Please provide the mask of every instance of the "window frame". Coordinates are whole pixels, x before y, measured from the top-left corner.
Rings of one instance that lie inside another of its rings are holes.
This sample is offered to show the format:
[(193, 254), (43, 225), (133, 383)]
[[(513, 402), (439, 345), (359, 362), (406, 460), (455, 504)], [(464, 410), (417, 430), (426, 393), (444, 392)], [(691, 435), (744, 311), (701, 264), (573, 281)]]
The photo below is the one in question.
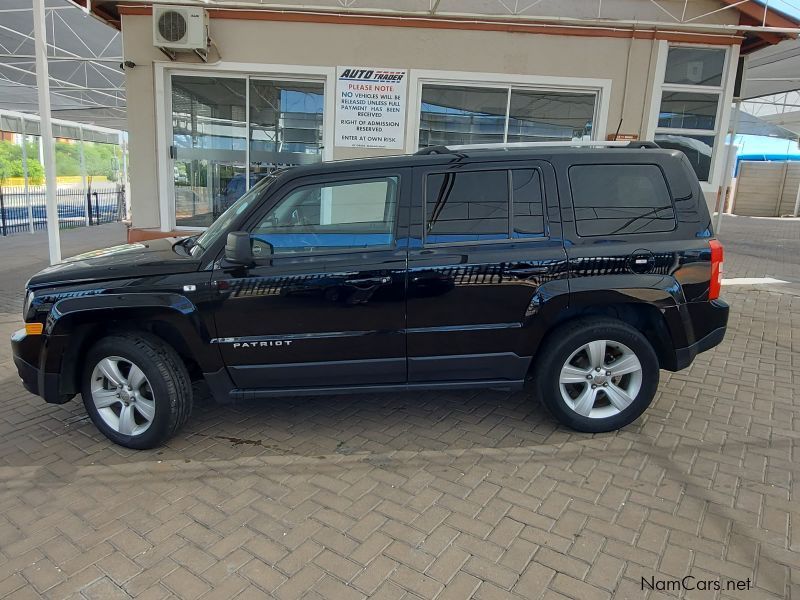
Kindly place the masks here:
[[(653, 139), (660, 134), (683, 136), (697, 136), (713, 138), (710, 161), (708, 180), (699, 180), (704, 191), (711, 191), (715, 185), (724, 166), (719, 164), (720, 151), (724, 146), (728, 125), (731, 99), (736, 68), (735, 62), (739, 49), (724, 45), (694, 44), (688, 43), (674, 43), (662, 41), (659, 51), (651, 101), (651, 112), (649, 120), (648, 139)], [(723, 69), (720, 85), (684, 84), (669, 83), (665, 81), (668, 57), (670, 48), (695, 48), (713, 50), (724, 52)], [(664, 92), (673, 92), (705, 94), (713, 94), (717, 96), (717, 103), (714, 129), (676, 128), (658, 126)]]
[[(588, 239), (603, 237), (608, 237), (614, 239), (624, 236), (657, 235), (673, 232), (678, 228), (678, 212), (675, 203), (675, 197), (669, 184), (669, 180), (664, 170), (660, 164), (644, 162), (624, 162), (604, 163), (598, 162), (596, 163), (570, 163), (566, 170), (566, 181), (568, 185), (570, 202), (575, 233), (579, 238)], [(597, 167), (595, 166), (612, 167), (627, 167), (631, 166), (640, 167), (656, 167), (661, 174), (669, 199), (673, 214), (673, 226), (671, 229), (658, 231), (627, 233), (616, 233), (585, 235), (581, 234), (578, 227), (579, 219), (577, 218), (575, 197), (571, 177), (571, 170), (575, 167)]]
[(592, 116), (592, 128), (590, 139), (595, 139), (595, 126), (599, 110), (599, 92), (595, 90), (585, 90), (569, 88), (550, 88), (512, 84), (501, 84), (464, 82), (460, 84), (449, 82), (440, 82), (424, 81), (419, 85), (420, 100), (415, 129), (415, 135), (417, 148), (413, 151), (420, 150), (419, 146), (420, 134), (420, 126), (422, 122), (422, 94), (426, 86), (444, 88), (465, 88), (473, 90), (482, 90), (505, 93), (505, 109), (502, 140), (498, 142), (486, 142), (490, 143), (507, 143), (512, 118), (511, 113), (512, 96), (515, 92), (568, 93), (594, 97), (594, 108)]
[(419, 132), (422, 103), (422, 87), (426, 85), (504, 89), (508, 89), (510, 99), (510, 89), (525, 91), (562, 92), (590, 93), (595, 95), (595, 110), (592, 127), (592, 140), (604, 140), (606, 136), (612, 83), (611, 79), (579, 77), (545, 76), (525, 74), (511, 74), (476, 72), (412, 69), (409, 75), (409, 99), (405, 153), (412, 154), (419, 150)]
[(285, 259), (359, 253), (382, 252), (399, 248), (398, 234), (403, 200), (404, 186), (408, 185), (404, 180), (404, 173), (396, 170), (378, 171), (367, 171), (346, 172), (322, 175), (312, 175), (295, 179), (284, 189), (279, 190), (274, 198), (267, 199), (242, 226), (241, 230), (247, 232), (251, 236), (255, 228), (266, 216), (270, 212), (276, 208), (293, 193), (302, 188), (313, 186), (325, 187), (326, 185), (354, 183), (364, 181), (368, 182), (377, 180), (395, 178), (397, 182), (396, 196), (394, 204), (395, 213), (391, 233), (392, 240), (390, 244), (366, 247), (327, 248), (318, 250), (284, 253), (274, 253), (266, 257), (255, 259), (257, 264), (268, 263), (275, 259)]
[[(549, 241), (551, 232), (548, 216), (544, 169), (539, 165), (533, 165), (521, 163), (517, 166), (510, 166), (506, 163), (487, 163), (471, 165), (464, 169), (431, 168), (424, 171), (421, 175), (421, 191), (422, 195), (421, 210), (421, 232), (423, 248), (432, 248), (458, 246), (469, 246)], [(467, 240), (444, 242), (428, 242), (428, 219), (427, 215), (428, 199), (428, 177), (437, 175), (473, 173), (483, 171), (505, 171), (508, 185), (507, 205), (508, 209), (508, 225), (506, 233), (508, 237), (499, 239)], [(543, 232), (540, 236), (513, 237), (514, 229), (514, 202), (513, 171), (534, 170), (538, 172), (542, 210)]]

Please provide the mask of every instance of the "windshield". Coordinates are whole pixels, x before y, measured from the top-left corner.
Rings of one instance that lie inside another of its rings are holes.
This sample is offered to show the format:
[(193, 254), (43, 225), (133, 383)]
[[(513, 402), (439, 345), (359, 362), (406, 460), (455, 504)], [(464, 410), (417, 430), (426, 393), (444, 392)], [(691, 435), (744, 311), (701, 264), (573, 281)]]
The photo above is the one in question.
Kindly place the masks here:
[(197, 237), (190, 251), (192, 255), (196, 255), (213, 245), (221, 236), (226, 234), (233, 222), (243, 213), (249, 210), (261, 196), (265, 188), (275, 181), (277, 175), (271, 175), (261, 180), (237, 200), (213, 223), (201, 234)]

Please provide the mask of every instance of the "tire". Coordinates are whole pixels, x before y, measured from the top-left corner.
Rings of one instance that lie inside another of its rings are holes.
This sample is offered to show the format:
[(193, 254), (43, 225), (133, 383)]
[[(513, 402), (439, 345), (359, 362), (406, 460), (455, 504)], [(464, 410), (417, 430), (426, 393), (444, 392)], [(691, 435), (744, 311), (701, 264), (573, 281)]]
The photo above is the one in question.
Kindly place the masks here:
[(190, 416), (192, 407), (192, 393), (191, 382), (184, 364), (173, 348), (154, 336), (142, 333), (126, 333), (103, 338), (92, 347), (88, 354), (82, 379), (82, 397), (88, 414), (97, 428), (114, 443), (131, 449), (149, 449), (160, 445), (174, 435)]
[(659, 362), (651, 344), (641, 332), (618, 320), (607, 318), (585, 318), (568, 323), (551, 333), (538, 353), (539, 359), (534, 369), (534, 387), (543, 403), (559, 422), (577, 431), (595, 433), (617, 430), (636, 420), (651, 404), (659, 383)]

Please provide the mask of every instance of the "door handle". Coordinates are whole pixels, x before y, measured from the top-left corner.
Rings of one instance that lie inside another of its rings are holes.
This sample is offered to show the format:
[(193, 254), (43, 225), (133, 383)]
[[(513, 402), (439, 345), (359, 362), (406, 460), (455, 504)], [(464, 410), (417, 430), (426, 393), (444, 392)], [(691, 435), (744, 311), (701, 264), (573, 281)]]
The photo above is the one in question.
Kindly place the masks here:
[(378, 285), (390, 283), (392, 281), (391, 277), (387, 276), (381, 277), (355, 278), (345, 280), (345, 283), (353, 285)]
[(520, 278), (525, 278), (537, 275), (544, 275), (549, 273), (549, 267), (545, 266), (537, 266), (533, 267), (515, 268), (508, 270), (508, 274), (513, 277)]

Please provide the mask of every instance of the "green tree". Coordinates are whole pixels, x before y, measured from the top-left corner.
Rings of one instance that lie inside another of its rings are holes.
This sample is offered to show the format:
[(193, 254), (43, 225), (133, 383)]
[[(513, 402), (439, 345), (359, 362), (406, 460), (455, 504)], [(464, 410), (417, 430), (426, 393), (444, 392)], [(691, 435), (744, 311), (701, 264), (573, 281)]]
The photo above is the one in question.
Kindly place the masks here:
[[(21, 146), (8, 141), (2, 141), (0, 144), (0, 183), (8, 179), (14, 177), (24, 177), (24, 171)], [(36, 185), (41, 183), (44, 178), (44, 171), (42, 166), (37, 159), (38, 155), (38, 150), (36, 144), (28, 142), (26, 149), (29, 179), (30, 183)]]
[(57, 176), (81, 176), (80, 153), (79, 144), (63, 141), (57, 141), (55, 144), (56, 168)]
[[(117, 181), (121, 156), (121, 150), (117, 145), (89, 142), (84, 142), (84, 157), (87, 176), (105, 176), (111, 181)], [(81, 176), (80, 144), (57, 140), (55, 147), (57, 176)], [(22, 156), (22, 147), (9, 141), (0, 141), (0, 182), (13, 177), (24, 177)], [(29, 181), (36, 186), (44, 181), (44, 169), (38, 159), (39, 153), (37, 140), (26, 144)]]

